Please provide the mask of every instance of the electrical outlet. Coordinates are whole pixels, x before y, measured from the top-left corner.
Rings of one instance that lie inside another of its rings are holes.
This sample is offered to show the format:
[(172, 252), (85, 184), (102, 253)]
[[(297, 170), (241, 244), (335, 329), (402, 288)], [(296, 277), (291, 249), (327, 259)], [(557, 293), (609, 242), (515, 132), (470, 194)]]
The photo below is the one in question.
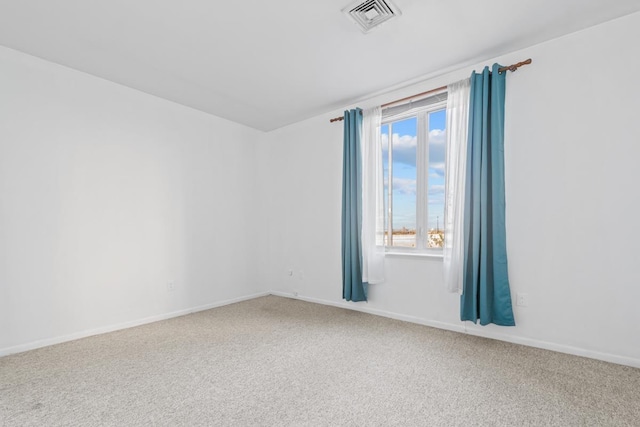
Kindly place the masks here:
[(175, 291), (175, 282), (171, 281), (167, 283), (167, 290), (168, 292), (172, 292)]
[(528, 307), (529, 303), (529, 295), (525, 293), (517, 293), (516, 296), (516, 305), (522, 307)]

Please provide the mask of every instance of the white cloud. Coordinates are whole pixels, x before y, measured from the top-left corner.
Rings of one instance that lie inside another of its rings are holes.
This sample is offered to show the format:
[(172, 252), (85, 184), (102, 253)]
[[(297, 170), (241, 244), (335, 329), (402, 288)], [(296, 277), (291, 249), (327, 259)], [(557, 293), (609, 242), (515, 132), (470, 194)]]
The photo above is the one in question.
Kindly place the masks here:
[(446, 133), (444, 130), (440, 129), (435, 129), (429, 132), (429, 140), (431, 144), (442, 144), (442, 146), (445, 142), (445, 139)]
[(417, 146), (417, 137), (407, 135), (399, 136), (399, 134), (393, 134), (393, 144), (394, 148), (398, 150), (413, 149), (415, 150)]
[[(405, 164), (414, 167), (416, 166), (417, 142), (417, 137), (408, 135), (392, 134), (393, 148), (393, 161)], [(437, 129), (429, 132), (429, 158), (430, 166), (440, 177), (444, 177), (445, 147), (445, 143), (446, 131)], [(382, 134), (382, 140), (383, 152), (387, 154), (388, 146), (388, 134)]]
[(396, 191), (401, 194), (414, 195), (416, 194), (416, 179), (400, 178), (393, 178), (393, 187), (394, 191)]
[(441, 178), (443, 178), (445, 174), (445, 163), (443, 162), (439, 162), (435, 163), (431, 163), (429, 167), (430, 173), (430, 177)]
[(408, 135), (400, 136), (397, 134), (393, 134), (393, 157), (394, 163), (397, 162), (405, 164), (414, 167), (416, 166), (417, 137)]
[(445, 186), (443, 185), (433, 185), (429, 187), (429, 195), (435, 195), (444, 194), (445, 190)]
[(445, 139), (446, 133), (444, 130), (440, 130), (436, 129), (429, 132), (429, 161), (432, 166), (435, 163), (442, 165), (442, 169), (444, 172), (445, 150)]
[[(393, 148), (393, 163), (402, 163), (414, 167), (416, 166), (417, 137), (408, 135), (401, 136), (398, 134), (392, 134)], [(388, 149), (388, 135), (383, 133), (382, 138), (383, 153), (387, 153)]]

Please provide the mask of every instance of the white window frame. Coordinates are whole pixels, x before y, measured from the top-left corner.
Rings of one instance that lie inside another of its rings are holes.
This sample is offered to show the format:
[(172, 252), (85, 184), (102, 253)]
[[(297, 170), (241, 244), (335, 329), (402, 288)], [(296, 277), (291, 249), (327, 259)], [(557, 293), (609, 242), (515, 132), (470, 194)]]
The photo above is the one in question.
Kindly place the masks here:
[[(416, 135), (417, 139), (416, 158), (416, 248), (393, 246), (385, 244), (385, 252), (391, 254), (395, 253), (402, 254), (418, 254), (442, 256), (443, 248), (428, 248), (428, 195), (429, 175), (428, 171), (429, 159), (429, 113), (447, 109), (447, 101), (445, 100), (427, 106), (414, 108), (407, 111), (382, 120), (381, 126), (388, 125), (389, 145), (388, 154), (388, 183), (387, 206), (385, 206), (386, 219), (385, 230), (391, 230), (390, 237), (391, 243), (393, 239), (392, 221), (393, 207), (393, 169), (392, 165), (393, 155), (393, 148), (392, 144), (393, 130), (392, 124), (409, 118), (416, 117), (417, 121)], [(444, 217), (441, 221), (444, 225)]]

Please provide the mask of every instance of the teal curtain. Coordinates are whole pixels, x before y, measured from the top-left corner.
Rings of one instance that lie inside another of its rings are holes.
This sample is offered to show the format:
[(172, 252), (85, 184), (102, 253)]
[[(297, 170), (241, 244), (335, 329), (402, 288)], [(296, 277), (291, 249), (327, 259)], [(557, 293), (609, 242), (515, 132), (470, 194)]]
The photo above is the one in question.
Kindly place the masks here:
[(470, 108), (464, 223), (465, 230), (463, 276), (463, 292), (461, 296), (461, 319), (475, 322), (479, 320), (481, 325), (494, 324), (505, 326), (515, 326), (508, 275), (505, 220), (504, 147), (504, 115), (506, 72), (499, 73), (499, 64), (494, 64), (491, 71), (486, 66), (481, 74), (472, 73), (471, 82)]
[(362, 171), (361, 148), (362, 110), (358, 108), (349, 111), (345, 111), (344, 118), (343, 176), (342, 201), (342, 262), (343, 298), (348, 301), (367, 301), (367, 284), (362, 282), (362, 254), (361, 239), (362, 217)]

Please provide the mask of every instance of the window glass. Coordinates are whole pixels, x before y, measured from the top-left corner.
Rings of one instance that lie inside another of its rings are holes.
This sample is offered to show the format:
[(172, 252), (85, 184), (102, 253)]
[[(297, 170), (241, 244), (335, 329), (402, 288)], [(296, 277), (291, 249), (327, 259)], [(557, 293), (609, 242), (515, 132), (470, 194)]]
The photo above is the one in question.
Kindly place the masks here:
[(431, 250), (441, 249), (444, 243), (445, 153), (446, 102), (441, 100), (404, 113), (397, 114), (395, 119), (387, 119), (381, 127), (382, 143), (382, 157), (384, 180), (383, 196), (384, 200), (384, 245), (389, 248)]
[(428, 168), (428, 211), (427, 228), (428, 232), (427, 241), (427, 247), (443, 247), (444, 243), (444, 229), (443, 225), (444, 221), (445, 172), (445, 140), (446, 110), (442, 109), (434, 112), (429, 113), (428, 126), (429, 133), (428, 144), (429, 157)]
[(383, 191), (384, 211), (384, 246), (389, 246), (388, 226), (389, 202), (389, 193), (388, 189), (389, 181), (389, 140), (390, 142), (389, 133), (389, 124), (384, 124), (381, 128), (382, 159), (383, 167), (383, 183), (384, 187)]

